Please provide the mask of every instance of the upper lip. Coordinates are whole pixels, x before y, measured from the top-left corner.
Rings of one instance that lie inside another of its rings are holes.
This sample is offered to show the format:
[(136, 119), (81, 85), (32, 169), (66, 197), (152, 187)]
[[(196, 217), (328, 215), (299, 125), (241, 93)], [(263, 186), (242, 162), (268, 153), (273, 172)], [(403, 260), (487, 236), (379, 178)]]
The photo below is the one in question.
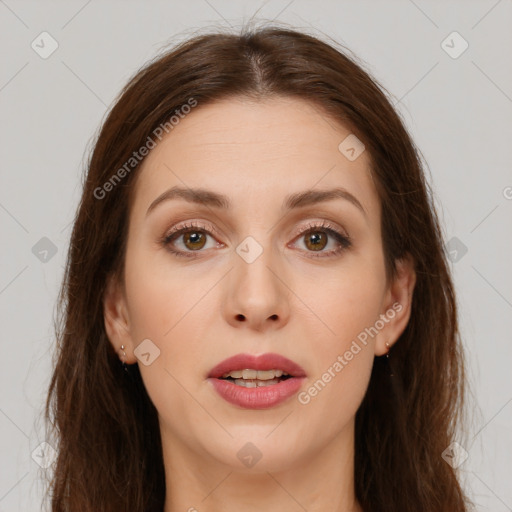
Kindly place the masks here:
[(208, 376), (210, 378), (218, 378), (231, 371), (241, 370), (245, 369), (264, 370), (280, 369), (287, 373), (293, 377), (305, 377), (306, 373), (300, 365), (281, 355), (274, 353), (267, 353), (257, 356), (249, 354), (238, 354), (221, 362), (212, 368)]

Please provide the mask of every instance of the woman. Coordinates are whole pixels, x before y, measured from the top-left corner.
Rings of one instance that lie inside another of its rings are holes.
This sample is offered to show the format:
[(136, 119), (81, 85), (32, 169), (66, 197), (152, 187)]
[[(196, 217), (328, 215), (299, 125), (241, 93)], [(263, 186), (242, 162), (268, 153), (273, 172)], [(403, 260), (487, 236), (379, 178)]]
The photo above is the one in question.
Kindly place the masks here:
[(51, 485), (52, 511), (265, 511), (289, 510), (461, 512), (469, 509), (455, 469), (442, 455), (452, 444), (464, 402), (464, 364), (457, 326), (456, 301), (432, 198), (413, 142), (378, 84), (341, 51), (305, 33), (272, 27), (236, 35), (215, 33), (194, 37), (147, 65), (129, 81), (103, 125), (93, 151), (73, 231), (61, 299), (63, 313), (58, 331), (58, 357), (45, 406), (59, 452)]

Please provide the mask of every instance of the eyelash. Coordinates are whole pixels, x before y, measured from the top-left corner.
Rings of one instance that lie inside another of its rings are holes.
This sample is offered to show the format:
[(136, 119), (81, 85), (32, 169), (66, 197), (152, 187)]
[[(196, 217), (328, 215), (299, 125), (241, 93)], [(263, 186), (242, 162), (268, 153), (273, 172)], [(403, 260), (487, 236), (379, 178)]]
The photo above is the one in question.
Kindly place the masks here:
[[(308, 225), (297, 234), (296, 239), (308, 234), (313, 233), (317, 231), (321, 231), (326, 233), (337, 241), (339, 245), (337, 249), (326, 252), (321, 251), (317, 254), (312, 251), (305, 251), (311, 253), (311, 257), (318, 258), (335, 256), (347, 249), (351, 247), (352, 243), (350, 237), (341, 233), (332, 225), (325, 220), (320, 223)], [(190, 231), (196, 231), (204, 233), (213, 237), (216, 230), (206, 228), (205, 226), (193, 222), (178, 228), (174, 228), (160, 240), (161, 244), (174, 255), (187, 258), (198, 257), (195, 253), (202, 252), (201, 250), (195, 251), (179, 251), (171, 248), (171, 241), (181, 235)]]

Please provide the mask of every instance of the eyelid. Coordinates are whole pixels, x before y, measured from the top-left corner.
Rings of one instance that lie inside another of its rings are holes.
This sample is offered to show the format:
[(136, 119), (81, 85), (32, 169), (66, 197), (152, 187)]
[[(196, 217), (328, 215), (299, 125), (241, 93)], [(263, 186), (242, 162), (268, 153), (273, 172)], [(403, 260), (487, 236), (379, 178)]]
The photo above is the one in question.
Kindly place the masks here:
[(300, 228), (298, 232), (294, 237), (297, 237), (314, 229), (322, 229), (320, 228), (329, 229), (340, 233), (339, 234), (350, 240), (350, 237), (346, 231), (346, 230), (337, 224), (332, 222), (325, 219), (321, 220), (316, 220), (310, 221), (308, 225)]
[[(173, 226), (165, 232), (164, 238), (168, 238), (175, 233), (183, 229), (202, 229), (216, 235), (218, 237), (222, 236), (216, 228), (212, 224), (201, 221), (191, 220), (193, 221), (184, 221)], [(346, 231), (340, 225), (324, 219), (314, 220), (308, 222), (310, 223), (298, 229), (294, 236), (297, 237), (311, 229), (316, 228), (330, 228), (336, 231), (340, 231), (343, 236), (350, 239), (350, 237)]]
[(177, 224), (165, 232), (164, 239), (168, 239), (177, 232), (186, 229), (192, 229), (203, 230), (206, 232), (216, 235), (217, 237), (221, 237), (220, 233), (210, 224), (203, 224), (202, 221), (197, 221), (186, 221), (182, 223)]

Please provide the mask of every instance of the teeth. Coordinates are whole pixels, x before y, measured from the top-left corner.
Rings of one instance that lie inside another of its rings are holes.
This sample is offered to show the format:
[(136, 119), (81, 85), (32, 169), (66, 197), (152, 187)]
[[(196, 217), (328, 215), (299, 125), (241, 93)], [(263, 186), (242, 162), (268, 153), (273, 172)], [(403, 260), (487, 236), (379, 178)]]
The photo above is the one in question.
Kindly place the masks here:
[(253, 380), (237, 379), (233, 382), (237, 385), (244, 387), (251, 388), (260, 387), (264, 387), (280, 383), (279, 379), (257, 380)]
[(243, 373), (242, 370), (238, 370), (240, 371), (234, 371), (227, 373), (223, 375), (223, 378), (231, 377), (235, 379), (240, 378), (242, 378)]
[(233, 371), (226, 373), (222, 376), (223, 378), (232, 377), (233, 379), (258, 380), (266, 381), (278, 378), (284, 375), (289, 375), (281, 370), (273, 370), (259, 371), (251, 369), (245, 369), (241, 370)]
[(255, 370), (245, 369), (243, 370), (242, 371), (242, 378), (247, 380), (248, 379), (256, 379), (257, 377), (258, 371)]

